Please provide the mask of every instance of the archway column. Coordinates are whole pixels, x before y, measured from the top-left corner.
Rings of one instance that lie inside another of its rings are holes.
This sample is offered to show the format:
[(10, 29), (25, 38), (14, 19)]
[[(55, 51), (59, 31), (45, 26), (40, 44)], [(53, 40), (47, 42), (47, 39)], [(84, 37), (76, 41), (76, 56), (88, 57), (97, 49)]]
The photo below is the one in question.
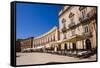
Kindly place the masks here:
[(82, 40), (82, 44), (83, 48), (82, 47), (83, 51), (85, 49), (84, 40)]
[(57, 44), (55, 44), (54, 47), (54, 52), (57, 52)]

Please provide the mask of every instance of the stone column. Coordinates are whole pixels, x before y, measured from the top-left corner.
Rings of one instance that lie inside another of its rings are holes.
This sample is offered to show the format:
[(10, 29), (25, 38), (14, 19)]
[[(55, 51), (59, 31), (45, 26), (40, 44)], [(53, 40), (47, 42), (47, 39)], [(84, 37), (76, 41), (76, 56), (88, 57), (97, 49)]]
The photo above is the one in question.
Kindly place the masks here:
[(84, 44), (84, 40), (82, 40), (82, 44), (83, 48), (81, 49), (85, 49)]
[(57, 52), (57, 45), (55, 43), (54, 52)]

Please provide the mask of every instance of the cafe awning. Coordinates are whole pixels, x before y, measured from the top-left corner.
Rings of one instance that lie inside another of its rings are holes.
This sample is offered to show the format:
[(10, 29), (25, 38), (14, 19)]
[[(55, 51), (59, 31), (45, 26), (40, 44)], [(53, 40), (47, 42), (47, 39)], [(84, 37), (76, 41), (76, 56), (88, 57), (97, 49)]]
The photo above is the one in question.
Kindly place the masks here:
[(66, 42), (74, 42), (82, 40), (84, 40), (85, 37), (82, 35), (75, 35), (73, 36), (68, 38), (61, 41), (58, 41), (55, 43), (60, 44)]

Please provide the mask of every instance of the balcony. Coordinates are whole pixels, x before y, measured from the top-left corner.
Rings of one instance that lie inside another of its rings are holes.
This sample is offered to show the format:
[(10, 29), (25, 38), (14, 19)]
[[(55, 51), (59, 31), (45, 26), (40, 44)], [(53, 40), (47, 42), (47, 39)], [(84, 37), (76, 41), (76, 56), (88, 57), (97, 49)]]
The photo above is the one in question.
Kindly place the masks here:
[(87, 21), (91, 20), (96, 18), (96, 9), (92, 8), (94, 9), (91, 9), (91, 11), (83, 15), (85, 16), (82, 16), (82, 14), (79, 18), (79, 21), (82, 23), (87, 23)]
[(75, 23), (74, 22), (69, 24), (69, 28), (74, 28), (75, 27)]
[(92, 32), (88, 31), (90, 32), (83, 32), (83, 36), (86, 37), (92, 37)]
[(79, 21), (82, 23), (86, 23), (88, 20), (88, 15), (86, 13), (83, 18), (83, 16), (81, 16), (79, 17)]
[(67, 28), (64, 26), (62, 29), (63, 34), (64, 33), (67, 32)]

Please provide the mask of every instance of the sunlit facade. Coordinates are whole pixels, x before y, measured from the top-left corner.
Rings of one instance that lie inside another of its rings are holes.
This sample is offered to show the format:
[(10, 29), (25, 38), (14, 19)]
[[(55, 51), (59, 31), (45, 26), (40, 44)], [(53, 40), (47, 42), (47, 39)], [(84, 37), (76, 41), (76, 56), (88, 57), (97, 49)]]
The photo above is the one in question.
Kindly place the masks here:
[(59, 32), (57, 27), (56, 26), (54, 27), (49, 31), (39, 36), (34, 38), (33, 41), (33, 48), (37, 48), (41, 47), (48, 48), (53, 48), (57, 46), (55, 43), (59, 40), (59, 33), (57, 32)]
[(59, 13), (59, 25), (60, 39), (62, 42), (60, 43), (61, 49), (74, 50), (85, 50), (96, 49), (96, 8), (94, 7), (88, 7), (72, 6), (65, 6)]

